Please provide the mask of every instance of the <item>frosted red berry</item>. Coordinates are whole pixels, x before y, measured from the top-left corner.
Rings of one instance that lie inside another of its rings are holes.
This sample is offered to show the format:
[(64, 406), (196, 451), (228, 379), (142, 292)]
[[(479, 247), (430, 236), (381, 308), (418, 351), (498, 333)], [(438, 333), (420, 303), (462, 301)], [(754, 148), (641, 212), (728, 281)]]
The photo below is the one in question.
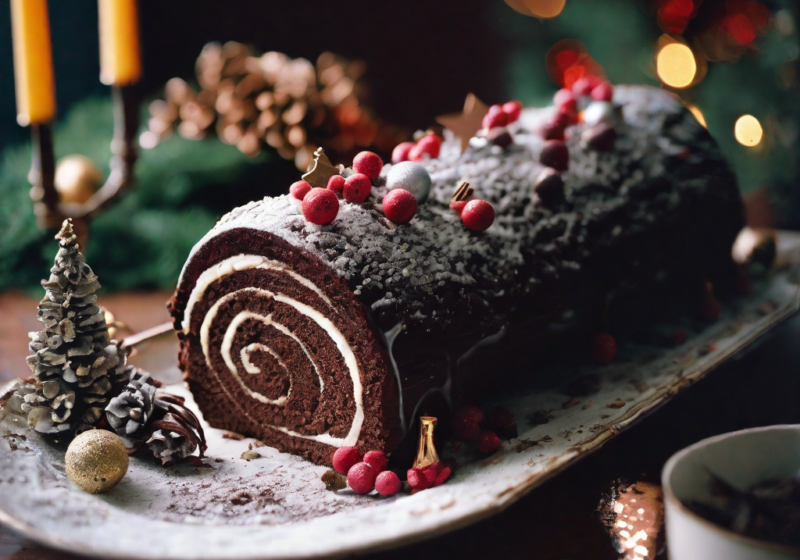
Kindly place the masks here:
[(319, 225), (325, 225), (331, 222), (336, 218), (339, 208), (339, 200), (334, 192), (323, 188), (314, 188), (303, 198), (302, 207), (302, 211), (305, 218), (310, 222)]
[(590, 353), (592, 361), (599, 365), (606, 365), (611, 363), (615, 358), (617, 351), (616, 341), (612, 335), (608, 333), (599, 333), (593, 337), (590, 343)]
[(340, 175), (333, 175), (328, 181), (327, 185), (327, 189), (341, 194), (345, 184), (345, 178)]
[(437, 462), (422, 469), (427, 483), (427, 487), (429, 488), (434, 486), (439, 473), (443, 466), (441, 462)]
[(343, 189), (343, 196), (347, 202), (356, 203), (362, 203), (370, 194), (372, 186), (370, 179), (365, 175), (361, 173), (355, 173), (346, 179)]
[(551, 167), (559, 171), (565, 171), (569, 165), (569, 152), (565, 142), (558, 140), (548, 140), (545, 143), (540, 155), (540, 162), (547, 167)]
[(410, 152), (415, 146), (415, 142), (402, 142), (396, 146), (393, 150), (391, 159), (394, 164), (410, 160)]
[(296, 199), (302, 201), (307, 194), (311, 191), (312, 187), (306, 180), (301, 180), (296, 182), (291, 185), (289, 191), (291, 195)]
[(486, 417), (486, 421), (489, 428), (496, 432), (506, 433), (514, 430), (516, 426), (515, 417), (508, 409), (497, 404), (489, 413)]
[(482, 200), (472, 200), (465, 205), (461, 213), (461, 217), (464, 224), (467, 228), (473, 231), (480, 232), (484, 231), (490, 227), (494, 221), (495, 217), (495, 212), (491, 204)]
[(510, 101), (503, 104), (502, 108), (503, 112), (507, 115), (509, 123), (515, 122), (520, 117), (523, 106), (521, 102), (517, 101)]
[(377, 475), (375, 482), (375, 488), (380, 495), (387, 497), (395, 495), (401, 490), (402, 484), (397, 474), (391, 471), (384, 471)]
[(509, 122), (509, 118), (507, 114), (502, 111), (502, 106), (496, 105), (492, 107), (499, 107), (499, 109), (493, 112), (491, 111), (484, 116), (482, 123), (483, 128), (490, 129), (492, 128), (506, 126)]
[(560, 112), (575, 112), (577, 109), (577, 101), (574, 94), (571, 90), (562, 87), (554, 96), (554, 105), (558, 108)]
[(384, 453), (380, 451), (370, 451), (365, 454), (362, 461), (371, 465), (377, 474), (385, 470), (388, 463), (388, 459)]
[(355, 156), (353, 163), (353, 168), (356, 173), (362, 173), (371, 179), (379, 177), (383, 164), (382, 159), (375, 153), (368, 151), (362, 151)]
[(495, 432), (486, 430), (481, 433), (478, 440), (478, 448), (480, 452), (486, 454), (494, 452), (500, 447), (501, 443), (500, 439)]
[(413, 194), (407, 190), (399, 188), (389, 191), (382, 201), (382, 209), (387, 218), (394, 223), (401, 224), (409, 222), (414, 215), (417, 209), (417, 201)]
[(558, 140), (563, 141), (565, 138), (565, 126), (564, 126), (557, 122), (553, 122), (544, 126), (542, 130), (542, 137), (546, 140)]
[(351, 467), (357, 463), (361, 462), (361, 455), (356, 447), (348, 446), (344, 446), (337, 449), (333, 456), (333, 460), (332, 461), (334, 469), (341, 474), (347, 474)]
[(481, 431), (481, 424), (486, 419), (481, 409), (472, 405), (467, 405), (462, 407), (453, 414), (451, 418), (451, 423), (454, 437), (459, 440), (470, 442), (476, 441), (480, 435)]
[(450, 467), (444, 467), (438, 474), (433, 486), (438, 486), (444, 483), (449, 477), (452, 471)]
[(597, 79), (593, 77), (585, 77), (577, 80), (572, 86), (572, 90), (575, 95), (582, 96), (587, 96), (591, 95), (593, 89), (597, 83)]
[(418, 490), (423, 490), (429, 488), (429, 484), (424, 472), (423, 469), (417, 468), (412, 468), (407, 471), (407, 480), (409, 484), (413, 489)]
[(442, 139), (438, 136), (433, 134), (429, 134), (422, 137), (410, 151), (409, 156), (409, 161), (419, 161), (423, 159), (427, 156), (433, 159), (437, 158), (439, 155), (442, 143)]
[(595, 86), (592, 90), (591, 95), (592, 99), (599, 101), (611, 101), (613, 97), (614, 89), (613, 85), (606, 81), (604, 81)]
[(376, 473), (372, 467), (366, 462), (361, 462), (352, 466), (347, 473), (347, 478), (348, 484), (352, 490), (358, 494), (367, 494), (375, 488)]

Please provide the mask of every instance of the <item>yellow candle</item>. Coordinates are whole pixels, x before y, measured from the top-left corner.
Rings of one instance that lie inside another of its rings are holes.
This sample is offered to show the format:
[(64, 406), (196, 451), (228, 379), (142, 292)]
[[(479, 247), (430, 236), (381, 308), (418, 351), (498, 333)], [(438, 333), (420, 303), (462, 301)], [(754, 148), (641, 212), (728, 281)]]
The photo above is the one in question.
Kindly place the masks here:
[(50, 31), (47, 7), (47, 0), (11, 0), (11, 10), (17, 109), (17, 121), (22, 126), (45, 123), (54, 118), (56, 110)]
[(100, 43), (100, 62), (101, 66), (100, 79), (103, 84), (120, 86), (132, 84), (138, 80), (141, 74), (141, 65), (138, 28), (137, 0), (98, 0)]

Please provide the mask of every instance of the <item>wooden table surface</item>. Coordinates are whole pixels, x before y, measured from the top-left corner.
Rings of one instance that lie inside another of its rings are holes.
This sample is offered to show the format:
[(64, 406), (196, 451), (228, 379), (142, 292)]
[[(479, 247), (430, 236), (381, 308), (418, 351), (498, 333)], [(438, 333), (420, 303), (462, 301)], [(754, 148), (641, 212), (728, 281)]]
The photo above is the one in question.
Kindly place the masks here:
[[(444, 558), (486, 558), (554, 560), (609, 560), (627, 557), (617, 552), (597, 513), (598, 502), (621, 480), (657, 482), (662, 464), (674, 452), (705, 437), (747, 427), (783, 423), (800, 423), (800, 343), (800, 318), (800, 314), (777, 329), (748, 353), (733, 360), (609, 443), (604, 448), (537, 489), (499, 515), (447, 535), (404, 547), (367, 556), (371, 560), (440, 560)], [(24, 359), (27, 353), (27, 332), (41, 329), (36, 317), (36, 298), (13, 294), (0, 294), (0, 383), (29, 374)], [(99, 301), (136, 331), (168, 320), (164, 304), (169, 294), (156, 292), (102, 295)], [(0, 526), (0, 559), (27, 560), (66, 559), (79, 557), (38, 547)], [(142, 368), (161, 371), (170, 381), (178, 378), (175, 338), (154, 344), (134, 358)]]

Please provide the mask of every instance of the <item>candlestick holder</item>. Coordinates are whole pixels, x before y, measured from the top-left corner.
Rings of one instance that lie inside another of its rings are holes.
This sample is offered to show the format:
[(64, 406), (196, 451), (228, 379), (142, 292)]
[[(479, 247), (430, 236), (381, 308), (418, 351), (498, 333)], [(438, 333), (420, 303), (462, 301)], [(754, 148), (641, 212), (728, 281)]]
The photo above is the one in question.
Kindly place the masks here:
[(110, 173), (104, 184), (86, 202), (63, 202), (55, 184), (55, 160), (51, 122), (31, 125), (33, 146), (32, 163), (28, 179), (32, 186), (30, 195), (34, 203), (34, 211), (40, 228), (58, 228), (66, 218), (72, 218), (74, 227), (80, 241), (84, 241), (87, 235), (89, 221), (135, 186), (134, 166), (137, 158), (136, 134), (139, 122), (139, 108), (136, 93), (131, 86), (112, 86), (114, 118), (114, 131), (111, 147)]

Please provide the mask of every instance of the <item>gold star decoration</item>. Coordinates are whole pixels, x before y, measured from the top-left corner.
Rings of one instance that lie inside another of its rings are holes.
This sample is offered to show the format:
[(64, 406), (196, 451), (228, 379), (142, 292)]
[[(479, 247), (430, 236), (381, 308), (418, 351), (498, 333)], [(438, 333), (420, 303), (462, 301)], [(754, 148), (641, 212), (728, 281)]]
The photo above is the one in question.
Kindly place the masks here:
[(301, 177), (314, 187), (326, 188), (328, 181), (332, 176), (340, 174), (340, 168), (332, 165), (329, 159), (324, 153), (323, 148), (318, 148), (314, 153), (314, 159), (307, 173)]
[(481, 101), (475, 94), (469, 93), (466, 98), (463, 109), (461, 113), (452, 113), (440, 116), (436, 118), (436, 122), (440, 124), (452, 132), (460, 139), (461, 143), (462, 153), (467, 149), (470, 140), (482, 127), (482, 122), (483, 118), (488, 112), (488, 106)]

